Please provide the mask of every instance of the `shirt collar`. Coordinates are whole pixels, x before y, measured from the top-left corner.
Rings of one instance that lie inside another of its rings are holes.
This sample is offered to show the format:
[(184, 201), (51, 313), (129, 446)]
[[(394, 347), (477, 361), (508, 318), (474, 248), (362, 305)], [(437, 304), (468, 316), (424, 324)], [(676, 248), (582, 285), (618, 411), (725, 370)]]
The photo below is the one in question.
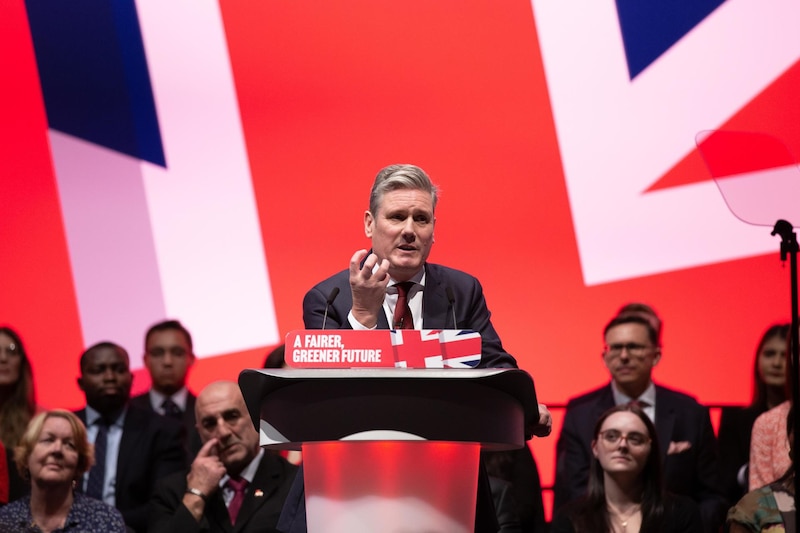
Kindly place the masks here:
[(188, 390), (185, 386), (170, 396), (165, 395), (152, 388), (150, 389), (149, 394), (150, 401), (153, 408), (159, 412), (161, 412), (163, 402), (169, 397), (181, 410), (185, 412), (186, 408), (188, 394)]
[[(87, 405), (86, 408), (86, 426), (89, 427), (97, 422), (98, 419), (102, 418), (102, 415), (91, 407)], [(127, 411), (127, 404), (120, 412), (116, 417), (112, 418), (111, 425), (121, 427), (123, 427), (124, 422)]]
[[(240, 474), (240, 477), (247, 480), (249, 485), (252, 483), (261, 461), (265, 452), (263, 448), (259, 448), (259, 452), (243, 470)], [(219, 486), (224, 487), (230, 476), (226, 474), (219, 480)]]
[[(417, 285), (424, 287), (426, 274), (424, 265), (421, 270), (411, 278), (407, 281), (413, 282)], [(395, 293), (397, 290), (395, 286), (398, 282), (392, 278), (390, 278), (390, 282), (387, 288), (393, 290)]]
[(631, 398), (619, 390), (612, 380), (611, 387), (615, 405), (626, 404), (634, 400), (640, 400), (644, 402), (649, 406), (655, 406), (656, 400), (656, 392), (654, 384), (651, 380), (648, 386), (642, 394), (637, 398)]

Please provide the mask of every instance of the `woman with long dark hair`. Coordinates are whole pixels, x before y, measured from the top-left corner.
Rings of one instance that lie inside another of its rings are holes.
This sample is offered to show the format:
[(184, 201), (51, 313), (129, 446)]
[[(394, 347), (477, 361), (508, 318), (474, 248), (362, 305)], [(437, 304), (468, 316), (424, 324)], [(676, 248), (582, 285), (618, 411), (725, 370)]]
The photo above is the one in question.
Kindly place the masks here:
[(786, 377), (788, 341), (790, 324), (775, 324), (767, 329), (761, 337), (756, 349), (753, 366), (753, 377), (752, 398), (748, 407), (724, 407), (722, 411), (718, 437), (722, 475), (728, 500), (736, 501), (747, 492), (748, 485), (751, 438), (754, 422), (759, 415), (779, 405), (787, 399)]
[(7, 449), (12, 449), (17, 445), (29, 422), (37, 410), (33, 376), (30, 363), (19, 335), (9, 327), (0, 327), (0, 439)]
[(595, 425), (592, 452), (594, 456), (591, 468), (587, 495), (583, 498), (565, 505), (554, 518), (551, 529), (552, 533), (672, 533), (702, 533), (702, 521), (696, 504), (686, 497), (667, 495), (663, 489), (661, 462), (655, 427), (643, 410), (634, 403), (617, 406), (605, 412)]

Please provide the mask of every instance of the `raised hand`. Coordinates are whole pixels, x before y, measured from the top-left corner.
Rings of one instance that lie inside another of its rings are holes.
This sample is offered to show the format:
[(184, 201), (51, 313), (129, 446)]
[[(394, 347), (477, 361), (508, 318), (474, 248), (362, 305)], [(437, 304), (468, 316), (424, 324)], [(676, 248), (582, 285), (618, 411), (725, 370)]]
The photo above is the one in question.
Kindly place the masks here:
[(388, 272), (390, 264), (388, 260), (383, 259), (378, 266), (378, 258), (375, 254), (371, 254), (363, 261), (368, 252), (363, 249), (358, 251), (351, 257), (349, 271), (350, 271), (349, 280), (351, 288), (353, 305), (351, 310), (355, 319), (365, 327), (371, 328), (376, 326), (390, 279)]

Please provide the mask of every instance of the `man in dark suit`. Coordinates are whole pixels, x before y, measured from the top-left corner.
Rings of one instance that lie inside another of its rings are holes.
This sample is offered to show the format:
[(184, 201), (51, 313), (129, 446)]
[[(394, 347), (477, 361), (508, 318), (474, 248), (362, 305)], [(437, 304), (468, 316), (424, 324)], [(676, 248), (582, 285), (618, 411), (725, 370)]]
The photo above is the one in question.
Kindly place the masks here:
[(173, 418), (183, 424), (187, 433), (187, 453), (190, 458), (195, 456), (201, 445), (200, 438), (196, 428), (195, 415), (195, 396), (187, 387), (188, 374), (195, 360), (192, 338), (188, 330), (178, 320), (166, 320), (152, 325), (148, 330), (145, 337), (143, 361), (150, 376), (152, 385), (150, 390), (131, 399), (131, 404), (143, 409)]
[[(386, 166), (377, 174), (371, 190), (369, 208), (364, 213), (363, 223), (366, 237), (371, 240), (372, 250), (358, 250), (350, 259), (349, 269), (338, 273), (313, 287), (306, 295), (303, 302), (303, 317), (307, 329), (467, 329), (480, 332), (482, 340), (481, 368), (517, 368), (516, 360), (505, 351), (492, 324), (480, 281), (465, 272), (426, 262), (434, 241), (435, 209), (437, 202), (437, 189), (423, 170), (411, 164)], [(294, 489), (281, 523), (286, 525), (287, 531), (304, 531), (305, 523), (302, 496)], [(480, 499), (477, 515), (478, 531), (497, 530), (491, 499), (484, 494)], [(544, 405), (539, 405), (539, 419), (529, 421), (528, 433), (540, 436), (549, 435), (551, 428), (550, 414)], [(290, 503), (297, 503), (302, 509), (290, 510)], [(488, 511), (480, 504), (488, 501)]]
[[(371, 251), (359, 250), (351, 257), (349, 268), (323, 281), (307, 292), (303, 304), (304, 327), (311, 329), (322, 328), (324, 320), (326, 329), (397, 329), (437, 329), (441, 328), (468, 329), (480, 332), (483, 342), (481, 367), (517, 367), (515, 359), (505, 351), (493, 326), (479, 280), (466, 273), (426, 262), (434, 241), (435, 211), (437, 200), (437, 190), (423, 170), (413, 165), (393, 165), (380, 170), (371, 190), (369, 209), (364, 212), (364, 230), (372, 245)], [(410, 283), (406, 298), (413, 319), (401, 325), (402, 315), (394, 318), (401, 282)], [(327, 300), (336, 288), (339, 293), (329, 305)]]
[(75, 413), (86, 423), (89, 438), (95, 447), (96, 463), (84, 479), (81, 488), (88, 494), (104, 501), (120, 510), (127, 525), (137, 532), (145, 532), (147, 520), (147, 503), (157, 480), (170, 473), (184, 469), (187, 462), (184, 445), (185, 431), (182, 425), (159, 415), (129, 405), (132, 380), (127, 352), (118, 345), (103, 341), (87, 349), (81, 357), (78, 384), (85, 395), (87, 407)]
[(572, 500), (580, 497), (586, 492), (592, 455), (591, 447), (593, 427), (602, 413), (613, 406), (635, 401), (640, 404), (656, 426), (664, 467), (664, 475), (667, 491), (692, 497), (700, 507), (706, 531), (716, 532), (723, 523), (727, 505), (722, 495), (718, 471), (718, 455), (717, 446), (707, 409), (690, 396), (653, 383), (651, 377), (652, 370), (661, 358), (660, 337), (651, 318), (634, 313), (618, 315), (610, 321), (604, 331), (605, 346), (603, 356), (605, 364), (611, 375), (611, 383), (569, 401), (557, 447), (556, 478), (554, 489), (555, 509)]
[(240, 533), (273, 532), (297, 468), (277, 454), (263, 451), (259, 446), (259, 436), (254, 427), (238, 385), (232, 382), (215, 382), (203, 389), (198, 397), (196, 407), (199, 432), (204, 443), (187, 474), (183, 472), (168, 477), (160, 483), (151, 502), (149, 533), (235, 532)]

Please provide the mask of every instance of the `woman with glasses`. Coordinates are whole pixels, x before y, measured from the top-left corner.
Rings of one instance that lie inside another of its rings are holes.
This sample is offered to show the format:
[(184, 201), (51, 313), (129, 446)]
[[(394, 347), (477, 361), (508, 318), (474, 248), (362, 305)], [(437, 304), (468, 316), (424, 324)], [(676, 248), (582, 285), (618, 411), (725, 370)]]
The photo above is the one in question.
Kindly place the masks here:
[(663, 488), (659, 449), (654, 426), (639, 405), (625, 404), (611, 408), (602, 415), (595, 426), (592, 444), (593, 459), (590, 474), (588, 491), (585, 497), (563, 507), (554, 518), (551, 529), (552, 533), (637, 533), (664, 532), (701, 533), (703, 528), (699, 510), (693, 501), (685, 497), (665, 494)]

